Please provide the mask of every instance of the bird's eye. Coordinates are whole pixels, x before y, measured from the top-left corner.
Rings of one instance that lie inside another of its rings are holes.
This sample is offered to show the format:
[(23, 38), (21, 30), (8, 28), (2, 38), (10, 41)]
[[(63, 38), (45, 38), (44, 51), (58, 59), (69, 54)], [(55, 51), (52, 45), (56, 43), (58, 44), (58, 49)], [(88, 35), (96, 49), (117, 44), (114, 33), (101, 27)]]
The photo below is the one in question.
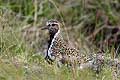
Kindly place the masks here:
[(52, 24), (52, 26), (55, 26), (55, 24)]

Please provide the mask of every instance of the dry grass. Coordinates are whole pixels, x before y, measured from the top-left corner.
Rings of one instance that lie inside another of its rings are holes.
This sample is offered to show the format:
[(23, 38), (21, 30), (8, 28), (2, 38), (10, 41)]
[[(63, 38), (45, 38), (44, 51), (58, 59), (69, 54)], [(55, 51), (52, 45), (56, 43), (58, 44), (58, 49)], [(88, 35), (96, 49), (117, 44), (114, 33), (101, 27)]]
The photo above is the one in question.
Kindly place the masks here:
[[(72, 76), (72, 72), (66, 67), (64, 66), (60, 68), (59, 68), (55, 65), (50, 65), (45, 62), (43, 55), (44, 51), (46, 48), (46, 43), (48, 38), (47, 33), (40, 30), (38, 26), (43, 26), (45, 21), (49, 19), (54, 18), (60, 21), (61, 21), (63, 27), (61, 28), (63, 32), (63, 36), (65, 40), (69, 42), (69, 39), (72, 43), (70, 44), (80, 49), (81, 53), (88, 55), (91, 54), (95, 54), (97, 50), (96, 46), (85, 40), (86, 36), (92, 36), (87, 34), (89, 33), (85, 32), (90, 30), (85, 28), (87, 24), (87, 28), (92, 26), (96, 27), (94, 32), (98, 31), (102, 26), (107, 24), (106, 21), (106, 15), (108, 19), (108, 21), (112, 26), (116, 25), (115, 26), (120, 24), (119, 5), (120, 2), (117, 0), (109, 0), (111, 1), (106, 0), (102, 1), (98, 0), (75, 0), (77, 1), (71, 0), (65, 0), (67, 1), (61, 0), (34, 0), (34, 2), (31, 0), (15, 0), (17, 1), (11, 0), (12, 1), (7, 0), (3, 1), (4, 0), (0, 0), (0, 54), (0, 80), (73, 80)], [(89, 69), (81, 70), (77, 71), (77, 80), (113, 80), (113, 71), (109, 66), (105, 65), (102, 70), (99, 74), (96, 74), (93, 70)], [(111, 57), (111, 53), (108, 49), (105, 49), (105, 57), (107, 58)], [(98, 16), (98, 18), (102, 15), (102, 19), (96, 19), (96, 15), (98, 9), (100, 12)], [(95, 41), (99, 40), (98, 41), (102, 39), (102, 36), (98, 36)], [(30, 25), (30, 28), (25, 26)], [(119, 80), (120, 76), (118, 79)]]

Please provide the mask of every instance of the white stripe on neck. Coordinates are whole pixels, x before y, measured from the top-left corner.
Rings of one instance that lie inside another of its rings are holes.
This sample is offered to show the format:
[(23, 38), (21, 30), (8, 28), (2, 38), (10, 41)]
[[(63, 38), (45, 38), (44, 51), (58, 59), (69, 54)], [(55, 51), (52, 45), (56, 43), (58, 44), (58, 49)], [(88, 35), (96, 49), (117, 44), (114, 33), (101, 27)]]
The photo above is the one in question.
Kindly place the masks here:
[(48, 55), (52, 60), (55, 59), (55, 56), (51, 56), (52, 52), (51, 47), (52, 49), (53, 43), (54, 42), (56, 37), (57, 37), (60, 32), (60, 30), (58, 30), (58, 31), (54, 36), (54, 38), (53, 38), (50, 46), (48, 50), (48, 54), (47, 52)]

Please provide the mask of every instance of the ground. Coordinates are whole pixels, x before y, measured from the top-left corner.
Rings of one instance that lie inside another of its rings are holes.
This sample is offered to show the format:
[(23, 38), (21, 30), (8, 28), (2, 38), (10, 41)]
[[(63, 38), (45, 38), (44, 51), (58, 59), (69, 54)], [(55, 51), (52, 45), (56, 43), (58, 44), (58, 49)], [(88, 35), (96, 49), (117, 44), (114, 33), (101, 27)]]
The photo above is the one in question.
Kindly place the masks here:
[[(6, 0), (0, 0), (0, 80), (57, 80), (55, 79), (62, 80), (73, 80), (73, 74), (70, 70), (70, 69), (65, 66), (58, 68), (55, 63), (54, 65), (49, 65), (44, 59), (44, 54), (46, 50), (46, 43), (48, 38), (47, 34), (49, 33), (40, 30), (41, 27), (45, 25), (46, 20), (52, 19), (56, 19), (60, 21), (62, 26), (61, 29), (62, 30), (64, 39), (69, 42), (70, 41), (72, 46), (73, 46), (80, 50), (80, 52), (87, 55), (92, 54), (96, 54), (100, 49), (104, 50), (105, 58), (109, 58), (114, 59), (114, 58), (116, 54), (113, 53), (118, 52), (119, 52), (119, 48), (117, 49), (120, 40), (119, 39), (120, 29), (119, 31), (120, 21), (120, 1), (118, 0), (15, 0), (10, 0), (12, 1)], [(114, 76), (114, 70), (117, 70), (113, 67), (109, 67), (106, 63), (99, 74), (96, 74), (94, 70), (88, 69), (81, 70), (77, 71), (75, 76), (77, 77), (77, 80), (114, 80), (116, 79), (120, 80), (119, 73), (118, 76)], [(107, 44), (103, 43), (108, 40), (111, 42)], [(117, 58), (119, 61), (119, 54)]]

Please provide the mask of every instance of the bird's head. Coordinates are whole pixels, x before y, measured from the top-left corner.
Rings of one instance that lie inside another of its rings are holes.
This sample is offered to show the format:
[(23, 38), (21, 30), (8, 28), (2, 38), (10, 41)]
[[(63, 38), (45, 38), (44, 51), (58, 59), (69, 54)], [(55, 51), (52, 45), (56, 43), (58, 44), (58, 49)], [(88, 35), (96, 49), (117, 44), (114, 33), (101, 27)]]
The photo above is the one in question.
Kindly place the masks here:
[(49, 20), (46, 22), (46, 26), (42, 27), (42, 31), (43, 30), (47, 29), (48, 30), (50, 34), (56, 34), (60, 28), (60, 23), (56, 20)]

